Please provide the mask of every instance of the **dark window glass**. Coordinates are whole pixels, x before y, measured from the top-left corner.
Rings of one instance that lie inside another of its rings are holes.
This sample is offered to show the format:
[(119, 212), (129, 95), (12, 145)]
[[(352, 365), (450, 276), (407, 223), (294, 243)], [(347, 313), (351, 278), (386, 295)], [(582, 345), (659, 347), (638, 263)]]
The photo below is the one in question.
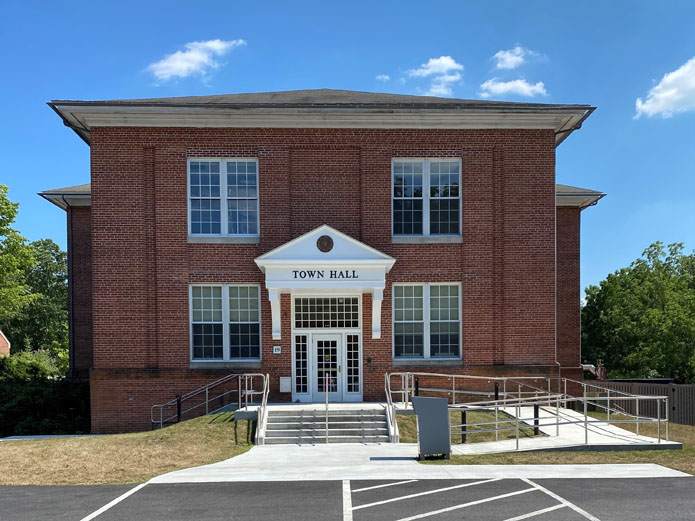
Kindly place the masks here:
[(223, 335), (222, 324), (193, 324), (193, 357), (196, 359), (223, 359)]

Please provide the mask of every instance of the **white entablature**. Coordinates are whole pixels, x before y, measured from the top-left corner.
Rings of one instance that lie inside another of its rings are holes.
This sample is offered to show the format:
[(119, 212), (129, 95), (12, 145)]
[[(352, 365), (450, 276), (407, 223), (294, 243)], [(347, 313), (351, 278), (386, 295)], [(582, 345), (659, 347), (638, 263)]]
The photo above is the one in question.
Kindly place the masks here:
[(381, 338), (381, 308), (385, 283), (385, 277), (395, 262), (393, 258), (327, 225), (323, 225), (255, 259), (256, 263), (265, 274), (266, 282), (272, 313), (272, 331), (273, 339), (281, 339), (281, 312), (280, 297), (281, 293), (306, 294), (352, 294), (371, 293), (373, 298), (372, 309), (372, 338)]

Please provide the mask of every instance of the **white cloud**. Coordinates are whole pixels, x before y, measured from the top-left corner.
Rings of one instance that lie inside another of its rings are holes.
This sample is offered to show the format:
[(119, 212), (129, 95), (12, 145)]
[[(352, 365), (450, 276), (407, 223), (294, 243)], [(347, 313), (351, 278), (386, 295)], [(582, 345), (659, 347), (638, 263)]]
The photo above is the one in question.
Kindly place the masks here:
[(543, 82), (539, 82), (532, 84), (523, 79), (507, 81), (500, 81), (495, 77), (481, 84), (481, 89), (480, 96), (484, 98), (488, 98), (494, 95), (500, 96), (509, 95), (518, 95), (528, 97), (532, 97), (538, 95), (548, 95)]
[(460, 72), (464, 68), (462, 64), (457, 63), (451, 56), (442, 56), (438, 58), (430, 58), (427, 63), (423, 64), (417, 69), (408, 70), (409, 77), (432, 77), (430, 87), (424, 94), (434, 96), (452, 96), (452, 84), (459, 82), (463, 78)]
[(386, 82), (390, 80), (390, 76), (386, 74), (380, 74), (376, 76), (375, 79), (379, 81)]
[(438, 58), (430, 58), (426, 64), (422, 64), (419, 68), (408, 71), (409, 76), (414, 77), (425, 77), (435, 75), (447, 74), (451, 71), (458, 71), (463, 70), (463, 65), (459, 64), (451, 56), (442, 56)]
[(505, 70), (514, 69), (522, 65), (526, 61), (526, 57), (531, 56), (536, 56), (536, 53), (518, 45), (511, 49), (498, 51), (493, 57), (496, 61), (496, 68)]
[(185, 78), (194, 74), (205, 75), (208, 70), (217, 68), (221, 65), (214, 58), (226, 54), (233, 48), (246, 45), (245, 41), (241, 39), (226, 41), (215, 39), (213, 40), (192, 42), (185, 44), (185, 50), (180, 50), (166, 56), (160, 60), (150, 64), (147, 68), (157, 79), (165, 81), (175, 77)]
[(644, 114), (648, 117), (659, 115), (664, 118), (668, 118), (678, 112), (695, 111), (695, 56), (675, 71), (665, 74), (661, 81), (648, 92), (644, 101), (640, 98), (636, 98), (636, 110), (635, 119)]

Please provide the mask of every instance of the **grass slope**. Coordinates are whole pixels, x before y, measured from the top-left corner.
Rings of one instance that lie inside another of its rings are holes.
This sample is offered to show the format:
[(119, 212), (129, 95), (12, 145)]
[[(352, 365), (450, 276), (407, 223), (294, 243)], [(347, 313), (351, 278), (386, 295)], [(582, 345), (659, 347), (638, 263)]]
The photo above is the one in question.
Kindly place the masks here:
[[(538, 452), (527, 452), (466, 456), (456, 456), (452, 455), (451, 460), (435, 460), (423, 462), (427, 464), (459, 464), (474, 465), (493, 464), (497, 465), (514, 464), (579, 464), (612, 463), (620, 464), (631, 463), (653, 463), (691, 474), (695, 474), (695, 426), (670, 424), (670, 440), (683, 443), (683, 450), (614, 451), (593, 451), (571, 452), (556, 451)], [(653, 437), (657, 436), (657, 424), (640, 424), (640, 434)], [(615, 425), (629, 431), (635, 432), (635, 424), (622, 423)], [(597, 413), (589, 413), (595, 417), (605, 418), (605, 414)], [(666, 434), (662, 424), (662, 437)]]
[[(407, 443), (417, 443), (417, 430), (416, 417), (413, 415), (397, 415), (400, 442)], [(491, 441), (495, 441), (495, 432), (475, 432), (484, 429), (494, 428), (494, 425), (470, 426), (467, 433), (466, 443), (475, 443)], [(500, 424), (500, 427), (512, 428), (509, 430), (499, 432), (499, 440), (515, 438), (515, 422), (512, 417), (503, 412), (499, 412), (498, 419), (500, 421), (507, 419), (511, 421)], [(466, 419), (468, 423), (474, 423), (491, 422), (495, 421), (495, 416), (493, 412), (487, 412), (478, 411), (474, 412), (468, 412)], [(461, 425), (461, 413), (457, 411), (450, 411), (450, 425)], [(520, 438), (533, 437), (533, 428), (524, 428), (520, 427)], [(452, 434), (451, 443), (461, 443), (460, 435), (456, 434)], [(542, 433), (538, 436), (545, 436)]]
[(235, 442), (235, 426), (232, 413), (223, 413), (198, 418), (170, 426), (160, 430), (135, 433), (76, 438), (60, 438), (36, 440), (0, 440), (0, 485), (60, 485), (140, 483), (160, 474), (189, 467), (217, 462), (246, 452), (251, 446), (247, 439), (247, 422), (239, 421), (237, 427), (237, 442)]

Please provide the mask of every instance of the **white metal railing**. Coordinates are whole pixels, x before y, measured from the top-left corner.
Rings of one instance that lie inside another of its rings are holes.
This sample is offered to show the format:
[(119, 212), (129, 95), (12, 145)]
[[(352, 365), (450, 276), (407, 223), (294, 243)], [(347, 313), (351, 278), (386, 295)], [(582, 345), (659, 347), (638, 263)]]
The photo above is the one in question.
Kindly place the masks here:
[[(559, 437), (561, 425), (581, 425), (584, 430), (584, 443), (588, 444), (589, 431), (600, 429), (600, 425), (623, 423), (635, 424), (635, 430), (638, 435), (641, 423), (655, 423), (657, 427), (657, 444), (662, 442), (662, 424), (665, 428), (665, 440), (669, 440), (669, 410), (667, 396), (634, 395), (605, 388), (598, 384), (557, 377), (490, 377), (421, 372), (400, 372), (385, 374), (385, 389), (387, 401), (387, 416), (390, 432), (397, 432), (397, 402), (404, 409), (409, 408), (410, 396), (422, 393), (450, 398), (449, 410), (472, 411), (478, 410), (494, 411), (495, 421), (453, 424), (449, 434), (468, 434), (486, 432), (495, 432), (495, 440), (499, 439), (499, 432), (514, 430), (517, 451), (519, 447), (520, 429), (532, 427), (537, 435), (543, 427), (554, 427), (555, 435)], [(653, 402), (657, 411), (656, 418), (639, 414), (639, 404), (644, 401)], [(635, 402), (634, 415), (617, 405), (616, 401)], [(588, 415), (589, 407), (606, 412), (606, 419), (598, 419)], [(584, 413), (579, 419), (565, 411), (571, 405)], [(581, 397), (568, 394), (567, 387), (581, 389)], [(534, 407), (532, 416), (522, 417), (523, 407)], [(511, 408), (513, 418), (499, 419), (499, 412), (509, 413)], [(420, 387), (419, 382), (420, 377), (430, 385)], [(539, 413), (541, 409), (552, 414), (543, 416)], [(468, 427), (479, 427), (474, 431), (469, 431)], [(661, 414), (662, 405), (665, 409), (665, 415)], [(514, 426), (501, 426), (513, 422)], [(626, 418), (616, 418), (616, 413)], [(465, 386), (466, 381), (475, 385)], [(393, 381), (400, 385), (394, 388)], [(437, 382), (446, 380), (436, 387)]]
[[(181, 421), (184, 417), (189, 418), (215, 412), (231, 405), (231, 396), (236, 395), (237, 409), (248, 408), (249, 404), (253, 405), (255, 396), (261, 396), (261, 402), (267, 401), (268, 385), (268, 375), (257, 373), (246, 373), (242, 374), (231, 374), (221, 378), (188, 393), (178, 396), (174, 399), (162, 404), (156, 404), (151, 407), (151, 421), (153, 427), (157, 426), (161, 428), (166, 424)], [(260, 381), (260, 389), (255, 388)], [(213, 403), (214, 409), (210, 410)]]
[(267, 423), (267, 404), (269, 392), (269, 374), (261, 375), (263, 378), (263, 382), (261, 403), (257, 412), (257, 419), (255, 441), (256, 445), (263, 445), (265, 441), (265, 435)]

